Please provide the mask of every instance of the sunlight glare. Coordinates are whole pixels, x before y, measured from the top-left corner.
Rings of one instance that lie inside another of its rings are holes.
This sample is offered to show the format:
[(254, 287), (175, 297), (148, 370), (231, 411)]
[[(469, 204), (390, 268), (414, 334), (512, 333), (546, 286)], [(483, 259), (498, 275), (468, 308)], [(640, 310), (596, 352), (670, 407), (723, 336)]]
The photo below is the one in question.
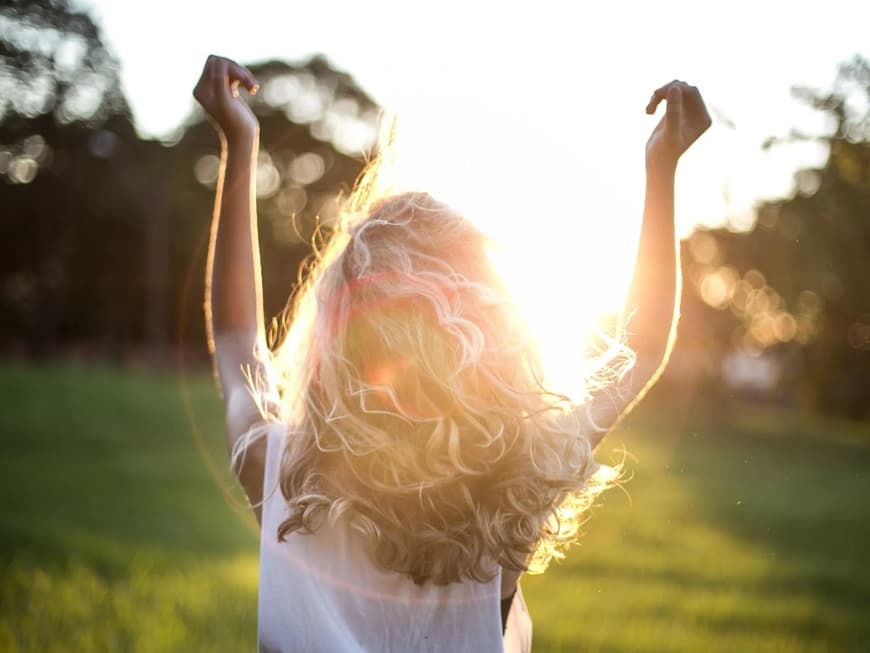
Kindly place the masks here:
[[(640, 218), (637, 200), (597, 178), (597, 171), (583, 168), (563, 142), (538, 139), (527, 151), (503, 158), (504, 140), (496, 146), (479, 123), (472, 125), (466, 115), (468, 129), (457, 133), (455, 122), (451, 134), (433, 133), (431, 128), (415, 130), (403, 120), (396, 138), (389, 174), (394, 191), (423, 189), (454, 207), (480, 227), (493, 241), (491, 260), (505, 279), (536, 339), (550, 388), (580, 401), (585, 395), (584, 378), (593, 370), (587, 347), (601, 317), (621, 310), (632, 272)], [(589, 193), (562, 191), (584, 185)]]

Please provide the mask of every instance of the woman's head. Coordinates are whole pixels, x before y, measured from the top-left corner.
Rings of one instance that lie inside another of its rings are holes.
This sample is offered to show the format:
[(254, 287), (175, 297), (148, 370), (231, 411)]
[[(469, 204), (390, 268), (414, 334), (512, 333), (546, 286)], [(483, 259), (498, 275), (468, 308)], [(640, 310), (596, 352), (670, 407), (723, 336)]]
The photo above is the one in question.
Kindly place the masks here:
[(333, 265), (325, 267), (317, 288), (319, 358), (315, 364), (315, 383), (326, 389), (340, 378), (356, 375), (364, 384), (378, 389), (371, 399), (384, 398), (388, 408), (408, 418), (436, 417), (461, 411), (461, 402), (475, 401), (477, 393), (469, 384), (482, 384), (484, 378), (518, 369), (516, 365), (499, 368), (508, 355), (522, 355), (529, 341), (501, 280), (489, 262), (486, 237), (468, 221), (429, 196), (421, 193), (408, 193), (384, 199), (373, 207), (367, 218), (349, 230), (347, 240)]
[(424, 193), (404, 193), (376, 202), (361, 219), (336, 235), (322, 253), (292, 306), (290, 334), (278, 348), (274, 361), (293, 410), (285, 415), (291, 431), (281, 465), (281, 488), (291, 511), (279, 534), (315, 530), (321, 521), (344, 515), (352, 526), (371, 537), (375, 558), (385, 567), (408, 574), (416, 580), (445, 583), (465, 578), (484, 579), (493, 572), (492, 561), (513, 569), (524, 568), (535, 549), (542, 565), (576, 534), (580, 510), (593, 494), (586, 481), (594, 467), (589, 446), (567, 409), (565, 398), (547, 391), (541, 380), (534, 344), (487, 253), (488, 241), (469, 221)]

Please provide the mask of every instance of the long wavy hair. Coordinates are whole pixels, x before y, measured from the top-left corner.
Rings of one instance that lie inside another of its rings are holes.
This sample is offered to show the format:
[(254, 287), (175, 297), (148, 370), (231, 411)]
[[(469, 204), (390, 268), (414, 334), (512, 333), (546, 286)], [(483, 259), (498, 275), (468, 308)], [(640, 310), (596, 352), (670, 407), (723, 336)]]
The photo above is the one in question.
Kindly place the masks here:
[(546, 389), (533, 339), (487, 253), (488, 238), (461, 215), (424, 193), (402, 193), (380, 199), (346, 220), (318, 250), (288, 306), (267, 364), (273, 394), (263, 412), (286, 427), (288, 435), (280, 464), (280, 488), (289, 511), (277, 537), (314, 532), (325, 522), (343, 518), (370, 541), (373, 558), (384, 568), (406, 574), (418, 583), (445, 584), (463, 579), (488, 580), (496, 573), (495, 563), (512, 570), (541, 571), (575, 539), (586, 509), (607, 483), (594, 475), (597, 467), (578, 412), (566, 397)]

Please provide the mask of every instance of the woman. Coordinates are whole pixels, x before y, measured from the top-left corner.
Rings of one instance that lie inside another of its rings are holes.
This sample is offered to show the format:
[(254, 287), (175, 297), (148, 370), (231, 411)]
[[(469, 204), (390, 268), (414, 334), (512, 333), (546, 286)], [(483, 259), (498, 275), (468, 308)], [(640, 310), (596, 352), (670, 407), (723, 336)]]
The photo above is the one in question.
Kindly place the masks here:
[(249, 71), (226, 58), (211, 56), (193, 93), (216, 125), (223, 151), (207, 270), (206, 321), (226, 408), (228, 442), (233, 464), (262, 528), (258, 642), (262, 651), (530, 651), (532, 627), (517, 583), (524, 570), (542, 570), (576, 535), (581, 513), (600, 488), (592, 451), (606, 432), (640, 399), (662, 371), (673, 342), (679, 282), (673, 221), (674, 179), (678, 159), (711, 123), (698, 89), (676, 80), (654, 91), (647, 113), (666, 100), (666, 112), (646, 144), (647, 180), (645, 211), (634, 278), (626, 305), (632, 313), (632, 332), (625, 337), (635, 364), (617, 383), (598, 386), (580, 407), (546, 389), (531, 339), (486, 255), (486, 238), (461, 216), (422, 192), (372, 198), (365, 178), (346, 207), (341, 224), (291, 305), (289, 333), (269, 352), (262, 311), (254, 183), (258, 141), (258, 121), (238, 96), (238, 86), (255, 93), (257, 84)]

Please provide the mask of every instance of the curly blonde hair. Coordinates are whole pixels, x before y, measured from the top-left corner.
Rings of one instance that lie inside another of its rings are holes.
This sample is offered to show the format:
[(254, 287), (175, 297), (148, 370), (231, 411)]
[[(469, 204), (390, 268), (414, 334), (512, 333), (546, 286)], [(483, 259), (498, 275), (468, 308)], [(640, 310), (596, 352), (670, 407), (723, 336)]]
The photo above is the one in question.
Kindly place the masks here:
[(383, 567), (408, 575), (417, 583), (445, 584), (464, 579), (487, 580), (493, 576), (494, 562), (507, 569), (541, 571), (575, 539), (586, 509), (605, 484), (592, 474), (598, 469), (578, 415), (568, 398), (546, 389), (531, 335), (487, 255), (487, 237), (455, 211), (424, 193), (400, 193), (375, 202), (355, 223), (339, 229), (319, 252), (285, 313), (288, 329), (274, 346), (269, 365), (282, 400), (274, 418), (289, 427), (280, 465), (280, 488), (290, 511), (277, 536), (315, 532), (324, 521), (345, 517), (351, 526), (367, 536), (374, 559)]

